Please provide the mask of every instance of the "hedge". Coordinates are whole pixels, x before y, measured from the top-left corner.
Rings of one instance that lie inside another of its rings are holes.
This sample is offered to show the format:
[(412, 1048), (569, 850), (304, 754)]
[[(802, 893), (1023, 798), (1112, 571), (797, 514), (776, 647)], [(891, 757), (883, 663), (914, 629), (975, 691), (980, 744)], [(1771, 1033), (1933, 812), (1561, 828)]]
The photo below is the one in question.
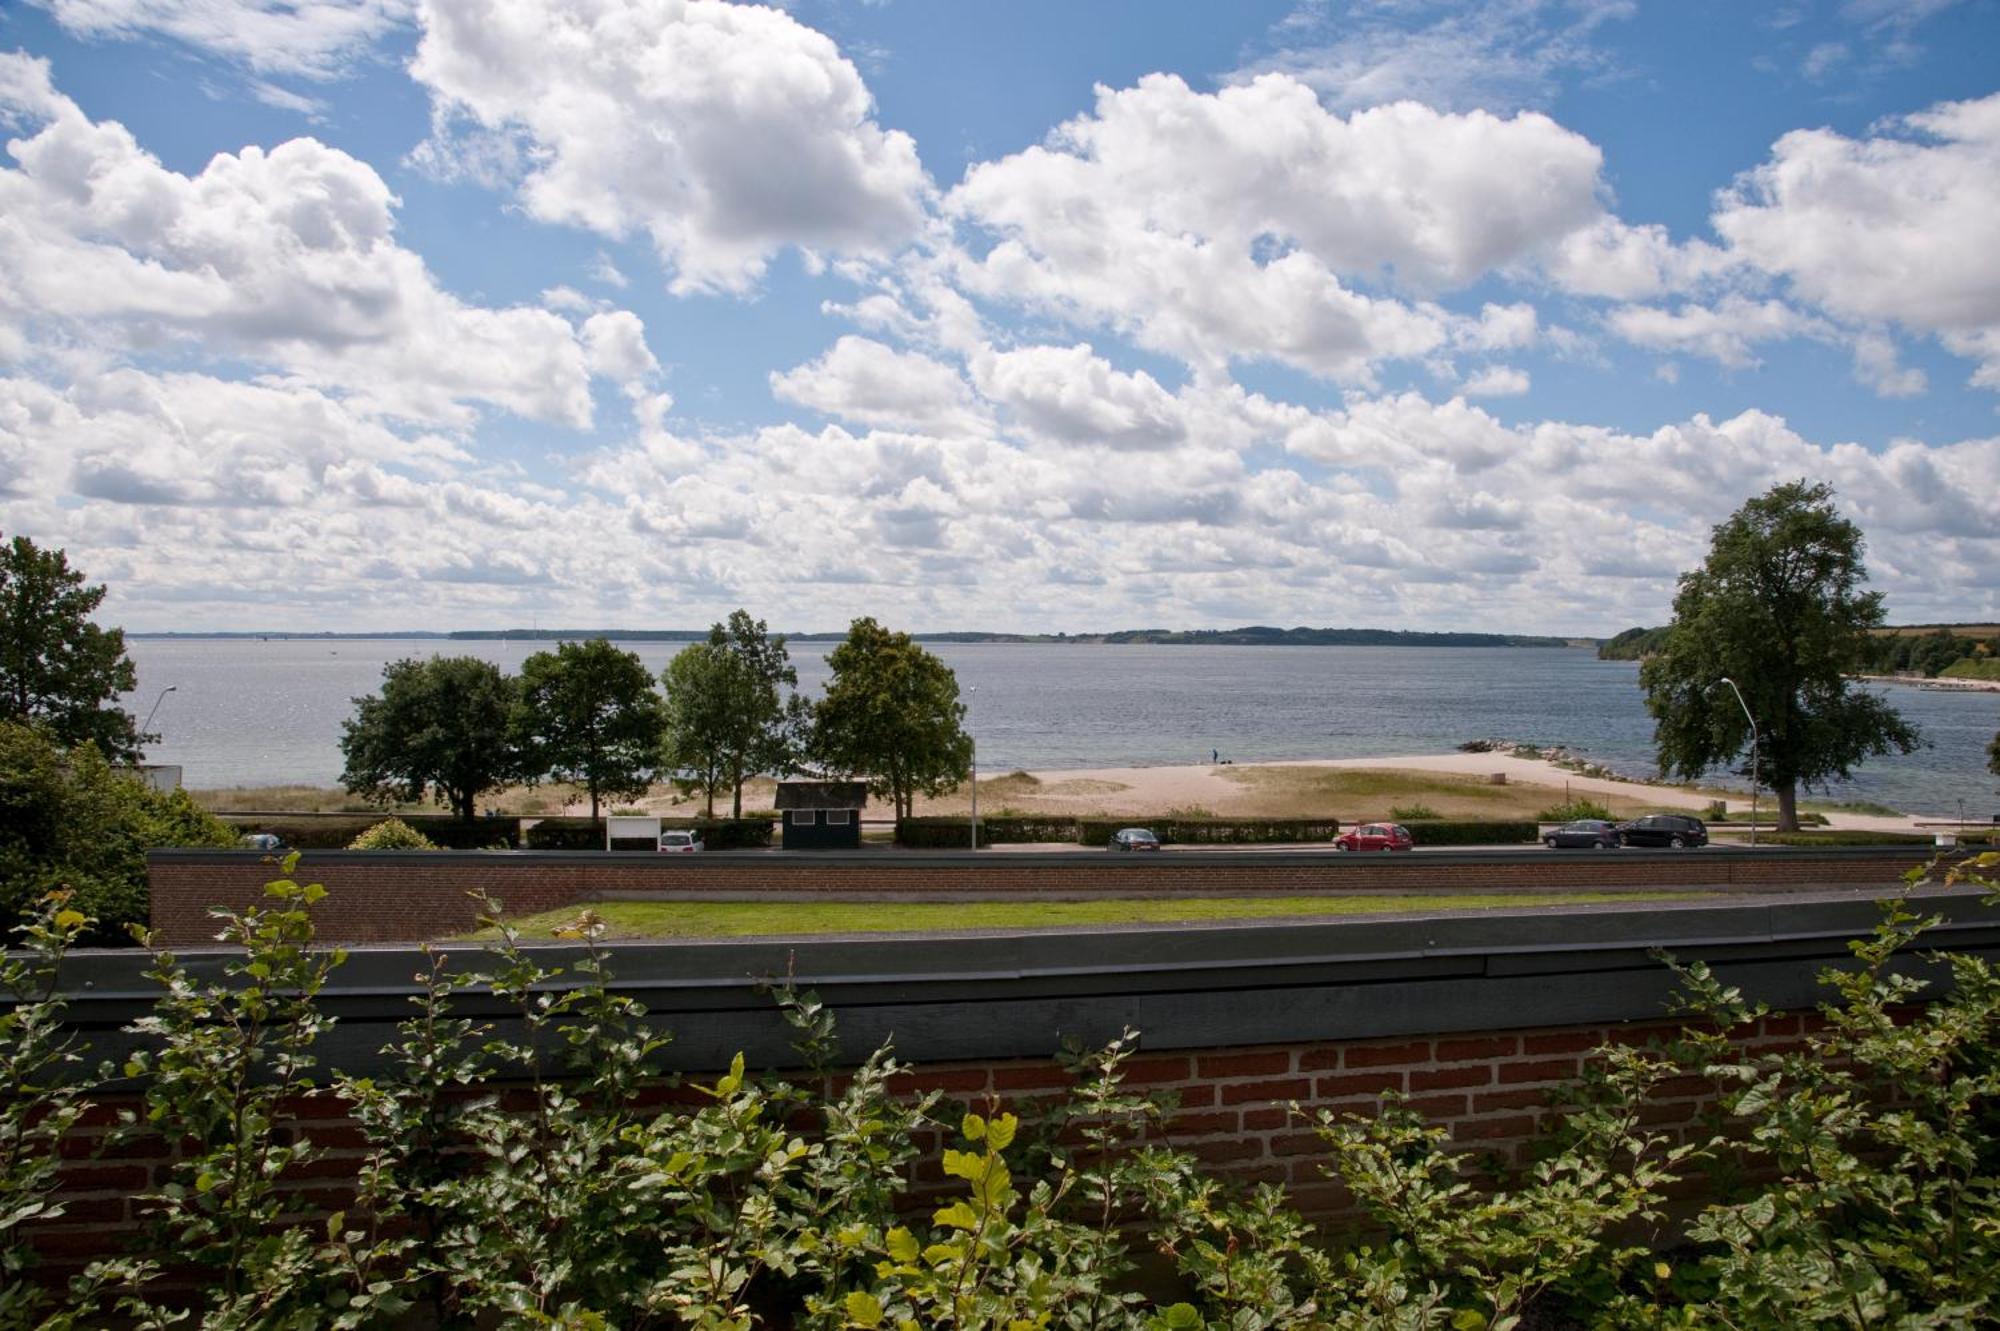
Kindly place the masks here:
[[(1858, 846), (1891, 845), (1929, 846), (1935, 844), (1935, 834), (1930, 832), (1908, 832), (1856, 829), (1837, 829), (1818, 831), (1783, 832), (1759, 832), (1760, 843), (1789, 846)], [(1955, 837), (1960, 845), (1988, 845), (1994, 843), (1995, 833), (1985, 829), (1960, 831), (1953, 828), (1945, 828), (1938, 831)]]
[(1525, 843), (1538, 841), (1540, 834), (1539, 823), (1525, 820), (1424, 820), (1404, 823), (1418, 847)]
[[(772, 816), (735, 820), (661, 819), (662, 829), (693, 830), (699, 834), (708, 850), (722, 850), (770, 847), (777, 820)], [(530, 850), (605, 850), (605, 821), (583, 817), (551, 817), (541, 819), (528, 827), (524, 834), (524, 845)]]
[[(392, 815), (384, 812), (313, 815), (292, 813), (220, 815), (225, 822), (244, 833), (257, 832), (277, 835), (285, 846), (304, 850), (345, 849), (354, 839)], [(441, 848), (458, 849), (513, 848), (521, 843), (521, 819), (517, 817), (481, 817), (466, 823), (444, 814), (401, 814), (395, 816)]]
[(1239, 845), (1328, 842), (1342, 830), (1339, 821), (1333, 818), (1147, 819), (1130, 817), (1122, 819), (1078, 819), (1076, 841), (1086, 846), (1107, 846), (1116, 830), (1140, 825), (1154, 832), (1164, 844)]
[[(1071, 815), (1003, 815), (980, 819), (980, 844), (1075, 843), (1078, 833), (1077, 820)], [(903, 818), (896, 825), (895, 841), (897, 845), (916, 849), (962, 849), (970, 845), (970, 819), (956, 817)]]

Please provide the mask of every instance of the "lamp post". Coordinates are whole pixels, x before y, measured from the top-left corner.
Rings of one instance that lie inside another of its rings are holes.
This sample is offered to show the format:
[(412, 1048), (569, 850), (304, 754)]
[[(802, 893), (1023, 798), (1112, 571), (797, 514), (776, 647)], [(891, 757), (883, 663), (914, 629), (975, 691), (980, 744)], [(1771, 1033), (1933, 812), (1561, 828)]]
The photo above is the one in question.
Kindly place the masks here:
[(1759, 760), (1759, 732), (1756, 722), (1733, 679), (1725, 676), (1718, 682), (1729, 686), (1743, 711), (1752, 731), (1752, 818), (1750, 843), (1753, 848), (1757, 845), (1758, 786)]
[(164, 687), (157, 696), (155, 701), (148, 713), (144, 722), (139, 729), (139, 734), (143, 736), (149, 733), (151, 723), (160, 705), (167, 694), (177, 691), (177, 686), (171, 685)]
[[(968, 723), (967, 734), (970, 746), (971, 794), (970, 825), (970, 847), (975, 853), (978, 847), (978, 829), (976, 737), (972, 733), (971, 728)], [(967, 688), (967, 714), (969, 723), (972, 697), (976, 695), (977, 685), (972, 685)]]

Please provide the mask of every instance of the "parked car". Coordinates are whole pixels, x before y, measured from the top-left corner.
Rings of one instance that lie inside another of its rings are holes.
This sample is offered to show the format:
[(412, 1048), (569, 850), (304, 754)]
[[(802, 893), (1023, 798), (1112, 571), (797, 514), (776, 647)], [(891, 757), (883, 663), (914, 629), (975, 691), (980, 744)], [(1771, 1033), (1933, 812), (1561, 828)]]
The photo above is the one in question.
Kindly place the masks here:
[(1564, 848), (1616, 848), (1621, 844), (1617, 825), (1609, 821), (1597, 819), (1580, 819), (1569, 822), (1545, 832), (1542, 837), (1544, 844), (1551, 849)]
[(1109, 847), (1115, 851), (1158, 851), (1161, 847), (1159, 840), (1148, 828), (1127, 828), (1119, 831), (1110, 838)]
[(1403, 825), (1377, 823), (1360, 825), (1336, 837), (1333, 844), (1336, 850), (1351, 852), (1376, 852), (1411, 851), (1414, 847), (1413, 836)]
[(1676, 814), (1650, 814), (1619, 824), (1617, 830), (1621, 845), (1631, 847), (1645, 846), (1679, 848), (1706, 846), (1708, 837), (1704, 821), (1693, 816)]
[(667, 830), (660, 833), (658, 847), (659, 851), (665, 853), (684, 853), (699, 852), (705, 849), (704, 843), (694, 832), (682, 830)]
[(239, 848), (267, 853), (279, 852), (287, 848), (279, 835), (268, 833), (245, 833), (238, 838)]

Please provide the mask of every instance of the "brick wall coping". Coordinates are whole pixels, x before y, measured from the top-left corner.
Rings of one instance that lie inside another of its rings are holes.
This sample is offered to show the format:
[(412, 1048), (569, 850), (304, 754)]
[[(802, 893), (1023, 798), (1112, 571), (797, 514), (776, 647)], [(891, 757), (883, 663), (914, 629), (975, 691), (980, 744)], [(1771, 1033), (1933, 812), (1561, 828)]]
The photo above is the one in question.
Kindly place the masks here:
[[(1826, 966), (1851, 962), (1845, 942), (1868, 931), (1880, 916), (1868, 893), (1853, 891), (1787, 897), (1484, 911), (1427, 917), (1054, 931), (611, 944), (615, 987), (640, 999), (675, 1036), (668, 1061), (691, 1070), (721, 1067), (739, 1049), (757, 1066), (793, 1064), (785, 1029), (758, 984), (788, 971), (837, 1011), (846, 1048), (857, 1055), (892, 1035), (901, 1056), (923, 1062), (1048, 1056), (1067, 1039), (1100, 1044), (1130, 1024), (1152, 1049), (1192, 1049), (1659, 1020), (1676, 982), (1652, 950), (1707, 961), (1723, 980), (1780, 1009), (1809, 1007), (1822, 996), (1814, 978)], [(325, 1062), (355, 1073), (370, 1072), (408, 1006), (421, 956), (414, 947), (356, 947), (322, 999), (338, 1024), (321, 1046)], [(151, 1004), (143, 954), (105, 951), (73, 955), (62, 976), (74, 1022), (106, 1057), (121, 1056), (128, 1039), (117, 1030)], [(1926, 945), (2000, 958), (2000, 917), (1971, 893), (1925, 893), (1920, 907), (1946, 917)], [(228, 953), (190, 948), (178, 953), (196, 973), (218, 974)], [(506, 1018), (488, 999), (469, 994), (462, 1010)], [(546, 964), (559, 964), (576, 950), (566, 943), (538, 949)], [(479, 948), (460, 947), (457, 965), (478, 970)], [(1911, 971), (1938, 979), (1913, 957)]]
[[(1134, 873), (1195, 855), (1203, 866), (1269, 865), (1274, 857), (1317, 866), (1349, 864), (1421, 870), (1423, 865), (1489, 863), (1497, 858), (1591, 859), (1591, 852), (1549, 852), (1538, 844), (1520, 846), (1427, 848), (1410, 855), (1368, 855), (1338, 852), (1326, 846), (1295, 847), (1285, 844), (1251, 848), (1177, 847), (1155, 854), (1120, 854), (1091, 846), (1045, 851), (937, 851), (879, 847), (859, 850), (811, 850), (753, 849), (703, 852), (699, 857), (668, 857), (671, 865), (851, 865), (881, 868), (1011, 867), (1075, 865), (1080, 857), (1105, 867)], [(1599, 856), (1604, 863), (1639, 862), (1674, 864), (1781, 860), (1838, 863), (1893, 859), (1906, 866), (1925, 857), (1926, 846), (1912, 845), (1761, 847), (1712, 845), (1694, 850), (1627, 848)], [(416, 851), (301, 850), (301, 865), (393, 863), (460, 864), (494, 863), (575, 866), (596, 863), (663, 863), (659, 855), (646, 851), (456, 850)], [(147, 851), (148, 863), (246, 863), (270, 858), (269, 852), (209, 848), (161, 848)]]

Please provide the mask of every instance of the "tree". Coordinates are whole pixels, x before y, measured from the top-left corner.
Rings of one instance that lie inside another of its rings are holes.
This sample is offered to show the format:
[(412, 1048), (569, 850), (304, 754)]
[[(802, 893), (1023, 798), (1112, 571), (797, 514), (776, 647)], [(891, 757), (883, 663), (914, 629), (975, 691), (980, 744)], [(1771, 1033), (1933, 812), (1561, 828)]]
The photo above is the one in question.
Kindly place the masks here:
[(104, 585), (86, 586), (82, 572), (70, 568), (64, 550), (41, 551), (26, 537), (18, 536), (0, 549), (0, 718), (42, 725), (56, 742), (69, 747), (90, 740), (113, 762), (137, 761), (141, 745), (152, 736), (140, 736), (129, 713), (103, 704), (136, 687), (136, 672), (126, 654), (122, 630), (101, 628), (88, 620), (106, 595)]
[(343, 724), (341, 747), (346, 763), (341, 779), (345, 789), (382, 803), (422, 800), (429, 791), (459, 819), (473, 819), (478, 795), (501, 787), (517, 776), (519, 766), (509, 732), (519, 684), (491, 663), (471, 656), (399, 660), (384, 667), (382, 693), (354, 699), (356, 714)]
[(793, 693), (798, 681), (782, 636), (769, 635), (766, 625), (739, 608), (725, 624), (714, 624), (706, 641), (690, 645), (671, 660), (663, 674), (666, 710), (665, 760), (685, 787), (703, 790), (711, 817), (715, 790), (726, 784), (733, 789), (732, 817), (741, 818), (743, 781), (759, 772), (780, 773), (793, 769), (808, 709)]
[(1681, 576), (1668, 631), (1658, 650), (1641, 668), (1661, 770), (1687, 780), (1750, 751), (1752, 730), (1736, 697), (1720, 680), (1733, 679), (1759, 728), (1757, 780), (1776, 792), (1779, 830), (1797, 830), (1796, 790), (1847, 775), (1865, 757), (1912, 751), (1921, 741), (1918, 731), (1878, 696), (1851, 685), (1848, 676), (1868, 659), (1869, 632), (1884, 620), (1880, 593), (1864, 593), (1863, 539), (1859, 528), (1837, 513), (1829, 486), (1801, 481), (1776, 486), (1715, 527), (1705, 565)]
[(915, 794), (940, 795), (969, 776), (973, 742), (961, 727), (964, 713), (954, 672), (904, 633), (891, 633), (865, 616), (852, 622), (846, 640), (828, 656), (833, 677), (815, 710), (811, 751), (816, 761), (830, 770), (866, 777), (873, 794), (893, 796), (897, 819), (909, 816)]
[(149, 906), (146, 850), (153, 847), (235, 845), (237, 832), (195, 804), (184, 790), (156, 791), (134, 775), (114, 769), (91, 741), (65, 749), (45, 726), (0, 720), (0, 937), (49, 892), (63, 887), (74, 890), (76, 909), (97, 919), (96, 930), (86, 941), (94, 945), (130, 943), (123, 926), (148, 920)]
[(638, 656), (599, 638), (580, 643), (560, 642), (556, 651), (535, 653), (524, 661), (510, 729), (524, 776), (531, 784), (547, 776), (583, 785), (589, 790), (592, 819), (598, 817), (602, 799), (643, 796), (659, 766), (665, 715), (651, 675)]
[(1988, 748), (1989, 769), (1995, 776), (2000, 776), (2000, 733), (1997, 733)]

